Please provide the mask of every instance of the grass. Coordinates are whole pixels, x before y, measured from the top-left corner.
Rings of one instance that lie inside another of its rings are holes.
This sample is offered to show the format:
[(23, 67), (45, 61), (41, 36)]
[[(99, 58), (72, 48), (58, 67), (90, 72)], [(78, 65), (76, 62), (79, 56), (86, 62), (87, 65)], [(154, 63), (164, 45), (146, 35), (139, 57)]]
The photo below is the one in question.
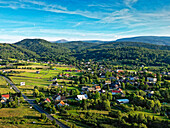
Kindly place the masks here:
[(144, 111), (134, 111), (133, 113), (137, 114), (142, 113), (146, 115), (153, 116), (161, 120), (164, 119), (165, 120), (169, 120), (169, 119), (163, 116), (159, 116), (161, 115), (158, 113), (153, 113), (148, 110)]
[(68, 110), (69, 113), (77, 114), (75, 113), (80, 112), (86, 112), (95, 113), (107, 115), (109, 114), (109, 111), (105, 111), (93, 110)]
[[(54, 126), (50, 123), (46, 123), (40, 120), (40, 118), (41, 114), (33, 109), (29, 108), (30, 107), (27, 103), (23, 103), (23, 105), (17, 108), (4, 108), (0, 109), (1, 116), (0, 121), (0, 127), (3, 128), (31, 128), (29, 127), (34, 128), (40, 128), (38, 127), (45, 128), (55, 128), (55, 126)], [(27, 123), (25, 124), (12, 124), (13, 121), (16, 121), (21, 122), (21, 120), (28, 120), (26, 121)], [(33, 122), (37, 122), (35, 124), (31, 123)]]
[(6, 80), (2, 77), (0, 75), (0, 93), (2, 94), (6, 94), (10, 92), (12, 93), (16, 92), (12, 89), (11, 90), (9, 86), (7, 86), (7, 84)]

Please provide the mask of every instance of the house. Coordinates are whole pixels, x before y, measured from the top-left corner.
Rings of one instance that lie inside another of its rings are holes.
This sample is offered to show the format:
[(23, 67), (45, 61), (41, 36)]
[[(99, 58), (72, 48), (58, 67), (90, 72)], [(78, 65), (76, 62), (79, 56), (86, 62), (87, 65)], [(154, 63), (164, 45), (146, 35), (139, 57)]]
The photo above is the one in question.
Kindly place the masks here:
[(94, 87), (91, 87), (86, 90), (92, 92), (95, 91), (96, 91)]
[(59, 86), (58, 82), (56, 81), (52, 83), (52, 86)]
[(62, 74), (59, 74), (59, 77), (62, 77)]
[(55, 96), (54, 100), (59, 101), (60, 100), (64, 100), (65, 98), (65, 96), (62, 96), (58, 94), (58, 95)]
[(112, 90), (112, 95), (121, 94), (121, 91), (119, 90)]
[(50, 103), (52, 101), (48, 98), (44, 99), (44, 101)]
[(89, 68), (88, 68), (89, 71), (93, 69)]
[(53, 78), (52, 81), (57, 81), (57, 78)]
[(149, 77), (147, 77), (147, 81), (151, 82), (152, 83), (156, 83), (157, 82), (157, 78)]
[(4, 94), (6, 95), (2, 95), (2, 99), (3, 98), (9, 99), (10, 95), (8, 94)]
[(95, 86), (96, 91), (100, 91), (101, 89), (101, 87), (99, 86)]
[(84, 86), (80, 89), (83, 91), (87, 91), (89, 87), (90, 86)]
[(105, 84), (111, 84), (111, 81), (105, 81)]
[(118, 99), (115, 101), (119, 104), (129, 103), (129, 100), (127, 99)]
[(59, 106), (69, 106), (69, 104), (62, 102), (64, 101), (59, 101), (61, 102), (56, 105)]
[(69, 77), (69, 74), (65, 74), (65, 77)]
[(39, 72), (41, 71), (36, 71), (37, 74), (41, 73)]
[(74, 98), (79, 101), (79, 100), (88, 99), (88, 98), (87, 94), (83, 94), (85, 95), (77, 95), (77, 98)]
[(124, 71), (120, 69), (116, 70), (117, 73), (123, 73)]
[(9, 98), (10, 97), (9, 94), (5, 94), (4, 96), (3, 94), (0, 102), (2, 103), (6, 103), (6, 102)]

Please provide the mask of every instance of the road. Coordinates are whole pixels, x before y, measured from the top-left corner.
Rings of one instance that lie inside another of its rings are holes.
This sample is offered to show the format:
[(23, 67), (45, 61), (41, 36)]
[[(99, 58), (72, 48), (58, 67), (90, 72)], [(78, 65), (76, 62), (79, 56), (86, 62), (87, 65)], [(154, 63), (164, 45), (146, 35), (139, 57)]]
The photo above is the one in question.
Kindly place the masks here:
[[(26, 101), (31, 105), (38, 111), (41, 113), (45, 113), (48, 119), (53, 120), (55, 120), (58, 125), (63, 128), (70, 128), (55, 118), (51, 115), (49, 114), (41, 108), (36, 104), (35, 104), (33, 99), (30, 99), (22, 93), (22, 95), (25, 101)], [(13, 81), (11, 81), (7, 78), (5, 76), (1, 76), (5, 79), (6, 79), (7, 82), (10, 83), (10, 84), (13, 88), (15, 91), (19, 93), (21, 91), (11, 82)]]

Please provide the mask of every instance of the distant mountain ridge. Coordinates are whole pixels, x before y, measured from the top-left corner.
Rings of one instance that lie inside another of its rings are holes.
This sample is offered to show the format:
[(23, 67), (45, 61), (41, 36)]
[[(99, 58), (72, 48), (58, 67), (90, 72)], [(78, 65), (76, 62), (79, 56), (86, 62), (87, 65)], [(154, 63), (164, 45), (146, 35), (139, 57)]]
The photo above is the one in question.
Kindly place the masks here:
[(152, 44), (161, 45), (166, 45), (170, 46), (170, 37), (166, 36), (168, 37), (164, 36), (137, 36), (139, 37), (124, 38), (116, 40), (116, 42), (139, 42)]
[(160, 65), (165, 65), (170, 64), (170, 46), (160, 45), (151, 44), (147, 43), (133, 42), (114, 42), (116, 41), (101, 43), (92, 43), (80, 41), (74, 41), (63, 43), (52, 43), (43, 39), (25, 39), (13, 44), (1, 44), (0, 47), (0, 58), (5, 59), (11, 58), (28, 60), (26, 59), (34, 59), (42, 61), (51, 61), (56, 62), (61, 61), (59, 62), (73, 63), (77, 60), (82, 60), (82, 59), (86, 60), (91, 59), (98, 61), (110, 61), (111, 63), (120, 64), (133, 64)]

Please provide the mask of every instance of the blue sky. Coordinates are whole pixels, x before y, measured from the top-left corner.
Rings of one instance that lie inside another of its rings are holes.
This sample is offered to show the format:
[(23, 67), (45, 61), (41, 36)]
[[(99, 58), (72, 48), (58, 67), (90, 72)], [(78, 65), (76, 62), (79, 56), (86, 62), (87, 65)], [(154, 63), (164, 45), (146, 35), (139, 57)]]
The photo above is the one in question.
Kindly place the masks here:
[(147, 36), (151, 35), (160, 36), (170, 36), (170, 0), (0, 0), (0, 42), (5, 42), (12, 43), (21, 40), (25, 38), (42, 38), (51, 41), (62, 39), (73, 40), (115, 40), (119, 38), (127, 37), (140, 36)]

